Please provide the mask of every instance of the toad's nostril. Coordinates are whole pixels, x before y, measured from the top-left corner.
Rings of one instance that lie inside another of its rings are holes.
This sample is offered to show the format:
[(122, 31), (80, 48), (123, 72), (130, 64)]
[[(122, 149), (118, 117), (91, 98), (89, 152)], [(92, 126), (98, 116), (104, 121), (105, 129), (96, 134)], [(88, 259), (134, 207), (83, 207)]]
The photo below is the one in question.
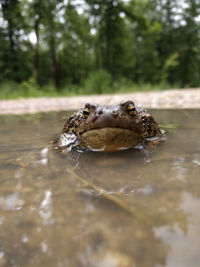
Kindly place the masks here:
[(92, 122), (95, 122), (98, 118), (98, 116), (96, 115), (92, 118)]
[(118, 116), (117, 112), (113, 111), (112, 116), (114, 117), (112, 118), (117, 118)]
[(103, 111), (101, 109), (99, 112), (98, 110), (98, 115), (104, 114), (103, 113)]

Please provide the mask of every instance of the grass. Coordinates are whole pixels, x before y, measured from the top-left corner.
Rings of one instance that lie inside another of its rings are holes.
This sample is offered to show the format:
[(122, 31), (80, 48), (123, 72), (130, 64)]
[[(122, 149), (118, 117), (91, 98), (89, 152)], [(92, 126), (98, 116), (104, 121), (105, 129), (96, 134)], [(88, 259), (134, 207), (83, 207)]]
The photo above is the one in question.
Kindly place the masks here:
[(93, 79), (90, 83), (90, 81), (86, 81), (86, 83), (81, 86), (68, 85), (62, 88), (58, 91), (51, 85), (40, 87), (35, 83), (34, 79), (30, 79), (29, 81), (25, 81), (20, 84), (13, 82), (5, 82), (0, 85), (0, 99), (16, 99), (21, 97), (25, 98), (34, 97), (49, 97), (70, 96), (84, 95), (97, 94), (123, 93), (135, 92), (140, 91), (140, 92), (149, 91), (155, 91), (167, 89), (172, 88), (178, 88), (178, 85), (171, 86), (168, 84), (163, 82), (159, 84), (153, 85), (149, 83), (145, 83), (135, 84), (133, 82), (125, 80), (116, 82), (111, 82), (102, 78), (98, 80)]

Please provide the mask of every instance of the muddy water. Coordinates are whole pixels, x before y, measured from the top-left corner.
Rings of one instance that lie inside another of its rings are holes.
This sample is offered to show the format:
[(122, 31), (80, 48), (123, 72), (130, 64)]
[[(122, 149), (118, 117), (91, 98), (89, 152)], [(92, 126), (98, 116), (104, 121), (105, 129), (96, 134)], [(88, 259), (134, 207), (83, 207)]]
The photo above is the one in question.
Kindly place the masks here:
[(200, 266), (200, 132), (200, 110), (166, 111), (168, 110), (156, 111), (151, 111), (160, 124), (177, 124), (177, 128), (169, 130), (166, 142), (159, 146), (153, 154), (151, 160), (148, 164), (144, 164), (144, 156), (142, 152), (137, 150), (132, 150), (108, 154), (87, 152), (80, 155), (78, 162), (74, 159), (76, 155), (54, 152), (47, 145), (49, 140), (62, 129), (67, 113), (63, 112), (22, 116), (0, 116), (0, 123), (0, 261), (0, 266), (50, 266), (122, 267), (137, 266), (141, 267), (162, 266), (182, 267), (187, 266)]

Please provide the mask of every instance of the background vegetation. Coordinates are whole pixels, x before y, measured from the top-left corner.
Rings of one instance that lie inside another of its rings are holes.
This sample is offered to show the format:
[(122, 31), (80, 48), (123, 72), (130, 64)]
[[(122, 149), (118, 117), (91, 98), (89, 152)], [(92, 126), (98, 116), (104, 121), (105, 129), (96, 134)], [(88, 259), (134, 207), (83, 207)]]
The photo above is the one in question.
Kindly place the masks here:
[(21, 96), (62, 95), (119, 92), (138, 90), (160, 89), (170, 87), (198, 87), (200, 83), (200, 0), (74, 0), (0, 0), (0, 98), (11, 98)]

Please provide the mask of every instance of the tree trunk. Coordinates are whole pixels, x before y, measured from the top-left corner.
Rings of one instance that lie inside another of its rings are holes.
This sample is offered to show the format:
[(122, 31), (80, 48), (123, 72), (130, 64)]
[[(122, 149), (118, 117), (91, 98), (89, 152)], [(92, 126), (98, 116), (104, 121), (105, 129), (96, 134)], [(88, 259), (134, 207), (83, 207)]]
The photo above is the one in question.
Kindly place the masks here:
[(34, 27), (36, 38), (35, 52), (34, 59), (34, 64), (35, 76), (36, 81), (38, 76), (39, 60), (39, 24), (40, 18), (38, 17), (39, 18), (35, 19)]
[(52, 76), (54, 84), (54, 86), (58, 89), (59, 82), (58, 77), (57, 63), (56, 54), (55, 37), (54, 20), (54, 19), (52, 11), (53, 10), (52, 5), (50, 0), (48, 0), (49, 10), (48, 19), (49, 17), (49, 31), (50, 37), (49, 41), (50, 51), (52, 66)]

